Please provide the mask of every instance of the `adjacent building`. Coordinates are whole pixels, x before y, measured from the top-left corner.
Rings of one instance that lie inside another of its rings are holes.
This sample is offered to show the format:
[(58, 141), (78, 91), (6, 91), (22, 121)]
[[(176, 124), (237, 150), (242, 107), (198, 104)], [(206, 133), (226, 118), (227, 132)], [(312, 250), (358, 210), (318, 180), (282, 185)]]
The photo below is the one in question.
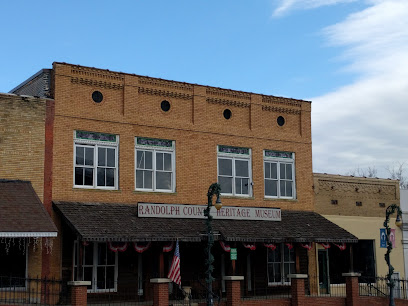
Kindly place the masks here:
[[(389, 205), (400, 203), (400, 192), (398, 180), (359, 177), (314, 173), (315, 210), (327, 219), (347, 230), (358, 238), (358, 243), (352, 246), (352, 253), (335, 248), (323, 249), (318, 250), (319, 254), (326, 261), (328, 280), (332, 284), (345, 283), (340, 273), (352, 267), (355, 272), (361, 273), (360, 282), (374, 283), (377, 276), (385, 276), (388, 272), (388, 267), (384, 258), (386, 252), (385, 243), (384, 223), (386, 216), (386, 210)], [(391, 262), (395, 270), (394, 277), (400, 279), (405, 278), (404, 259), (402, 239), (402, 230), (395, 225), (396, 213), (390, 217), (389, 225), (391, 229), (391, 238), (394, 242), (394, 247), (391, 253)]]

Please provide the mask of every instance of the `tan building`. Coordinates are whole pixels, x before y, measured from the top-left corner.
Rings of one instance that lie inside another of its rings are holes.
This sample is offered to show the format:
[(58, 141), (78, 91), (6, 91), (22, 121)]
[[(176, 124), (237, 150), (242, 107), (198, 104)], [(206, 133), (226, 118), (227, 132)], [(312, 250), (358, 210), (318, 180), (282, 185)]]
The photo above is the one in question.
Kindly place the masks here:
[[(26, 277), (40, 277), (48, 274), (52, 243), (57, 234), (57, 230), (49, 215), (50, 211), (45, 210), (41, 201), (46, 198), (50, 199), (49, 195), (44, 192), (44, 186), (49, 184), (49, 175), (45, 181), (44, 178), (50, 169), (45, 169), (45, 153), (47, 129), (50, 125), (46, 118), (48, 110), (53, 107), (53, 101), (49, 99), (36, 98), (28, 96), (19, 96), (12, 94), (0, 94), (0, 212), (0, 277), (10, 276), (14, 278), (13, 284), (18, 287), (26, 286)], [(10, 283), (0, 281), (0, 288), (9, 287)]]
[[(395, 180), (314, 173), (315, 211), (359, 238), (359, 242), (353, 248), (353, 270), (362, 274), (361, 281), (365, 282), (372, 281), (377, 276), (385, 276), (388, 272), (388, 267), (384, 258), (387, 249), (381, 246), (381, 236), (380, 229), (384, 228), (387, 207), (392, 204), (400, 204), (400, 198), (399, 181)], [(340, 274), (350, 269), (350, 252), (333, 248), (326, 250), (318, 250), (320, 256), (324, 256), (327, 261), (327, 270), (331, 283), (338, 283), (343, 281)], [(395, 225), (396, 213), (390, 217), (389, 226), (395, 230), (395, 247), (391, 253), (391, 262), (395, 270), (395, 278), (405, 278), (402, 239), (402, 230)]]
[[(55, 62), (51, 71), (45, 70), (12, 90), (17, 94), (35, 94), (35, 88), (50, 88), (42, 94), (56, 100), (49, 119), (53, 122), (52, 142), (45, 154), (46, 165), (52, 168), (51, 190), (54, 210), (53, 216), (63, 238), (57, 242), (63, 251), (53, 257), (52, 274), (65, 280), (84, 279), (93, 282), (88, 288), (90, 292), (122, 291), (137, 285), (139, 296), (148, 298), (148, 278), (166, 276), (172, 256), (164, 251), (163, 246), (178, 239), (182, 258), (182, 280), (197, 292), (204, 277), (206, 234), (202, 205), (206, 205), (208, 187), (215, 182), (220, 182), (223, 207), (213, 221), (215, 238), (238, 250), (236, 264), (218, 243), (214, 245), (216, 287), (219, 292), (224, 292), (223, 276), (231, 274), (245, 275), (245, 291), (250, 294), (257, 288), (282, 291), (290, 286), (289, 273), (316, 274), (315, 243), (356, 242), (356, 237), (314, 212), (310, 102), (166, 80)], [(313, 244), (312, 252), (301, 246), (306, 243)], [(45, 207), (51, 207), (51, 199), (45, 199)]]

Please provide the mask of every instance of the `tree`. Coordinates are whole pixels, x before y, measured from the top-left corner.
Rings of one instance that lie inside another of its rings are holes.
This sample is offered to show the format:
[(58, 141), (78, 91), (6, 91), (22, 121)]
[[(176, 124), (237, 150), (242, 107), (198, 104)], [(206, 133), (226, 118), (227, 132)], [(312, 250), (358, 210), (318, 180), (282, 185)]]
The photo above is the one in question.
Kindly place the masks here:
[(386, 171), (387, 170), (389, 174), (391, 179), (395, 179), (400, 181), (400, 188), (403, 189), (408, 189), (408, 180), (405, 174), (406, 167), (404, 162), (398, 162), (392, 166), (390, 166), (386, 167)]
[(370, 166), (366, 168), (366, 169), (358, 167), (346, 173), (345, 175), (353, 176), (358, 177), (366, 177), (373, 178), (377, 177), (377, 168), (376, 170), (375, 166), (371, 167)]

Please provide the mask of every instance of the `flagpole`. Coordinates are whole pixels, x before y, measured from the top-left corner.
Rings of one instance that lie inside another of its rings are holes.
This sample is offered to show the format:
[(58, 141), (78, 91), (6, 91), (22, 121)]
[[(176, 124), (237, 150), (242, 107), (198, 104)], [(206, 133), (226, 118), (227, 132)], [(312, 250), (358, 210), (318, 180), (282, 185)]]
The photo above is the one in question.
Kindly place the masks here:
[(214, 195), (218, 196), (217, 197), (215, 205), (214, 205), (218, 211), (222, 205), (220, 199), (220, 194), (221, 188), (218, 183), (213, 183), (209, 188), (207, 195), (208, 199), (207, 207), (204, 211), (204, 214), (207, 218), (206, 222), (207, 228), (207, 235), (208, 239), (207, 250), (208, 255), (207, 260), (207, 272), (206, 270), (207, 277), (206, 281), (207, 285), (207, 306), (213, 306), (213, 298), (212, 285), (213, 279), (212, 275), (214, 258), (211, 253), (211, 249), (213, 245), (214, 241), (213, 233), (212, 228), (212, 220), (213, 218), (210, 213), (211, 207), (213, 206), (212, 201)]

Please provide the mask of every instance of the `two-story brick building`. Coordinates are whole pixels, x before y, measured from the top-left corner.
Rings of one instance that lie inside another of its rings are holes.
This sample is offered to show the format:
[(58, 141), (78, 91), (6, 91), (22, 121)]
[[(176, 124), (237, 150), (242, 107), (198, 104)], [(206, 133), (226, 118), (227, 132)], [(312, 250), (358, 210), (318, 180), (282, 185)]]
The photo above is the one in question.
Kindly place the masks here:
[[(204, 277), (206, 229), (201, 205), (206, 205), (208, 187), (215, 182), (220, 182), (223, 207), (213, 222), (215, 239), (237, 249), (238, 257), (234, 265), (222, 245), (214, 245), (216, 291), (223, 291), (222, 276), (234, 274), (245, 276), (244, 288), (247, 293), (260, 288), (283, 288), (291, 283), (288, 274), (295, 273), (315, 274), (317, 267), (315, 252), (316, 243), (356, 243), (356, 237), (314, 212), (311, 133), (311, 102), (160, 79), (62, 63), (54, 63), (52, 69), (44, 70), (12, 91), (16, 94), (32, 94), (36, 87), (49, 88), (43, 95), (53, 98), (56, 104), (48, 119), (53, 123), (52, 142), (46, 151), (45, 159), (52, 175), (49, 192), (52, 197), (43, 200), (47, 210), (53, 205), (53, 217), (59, 228), (61, 252), (53, 256), (53, 262), (62, 263), (60, 269), (54, 269), (51, 274), (68, 280), (83, 279), (92, 281), (89, 292), (120, 291), (137, 284), (138, 294), (145, 295), (149, 278), (166, 276), (172, 256), (165, 247), (177, 239), (180, 243), (182, 284), (197, 288)], [(38, 86), (43, 81), (48, 86)], [(307, 243), (313, 247), (309, 252)]]

